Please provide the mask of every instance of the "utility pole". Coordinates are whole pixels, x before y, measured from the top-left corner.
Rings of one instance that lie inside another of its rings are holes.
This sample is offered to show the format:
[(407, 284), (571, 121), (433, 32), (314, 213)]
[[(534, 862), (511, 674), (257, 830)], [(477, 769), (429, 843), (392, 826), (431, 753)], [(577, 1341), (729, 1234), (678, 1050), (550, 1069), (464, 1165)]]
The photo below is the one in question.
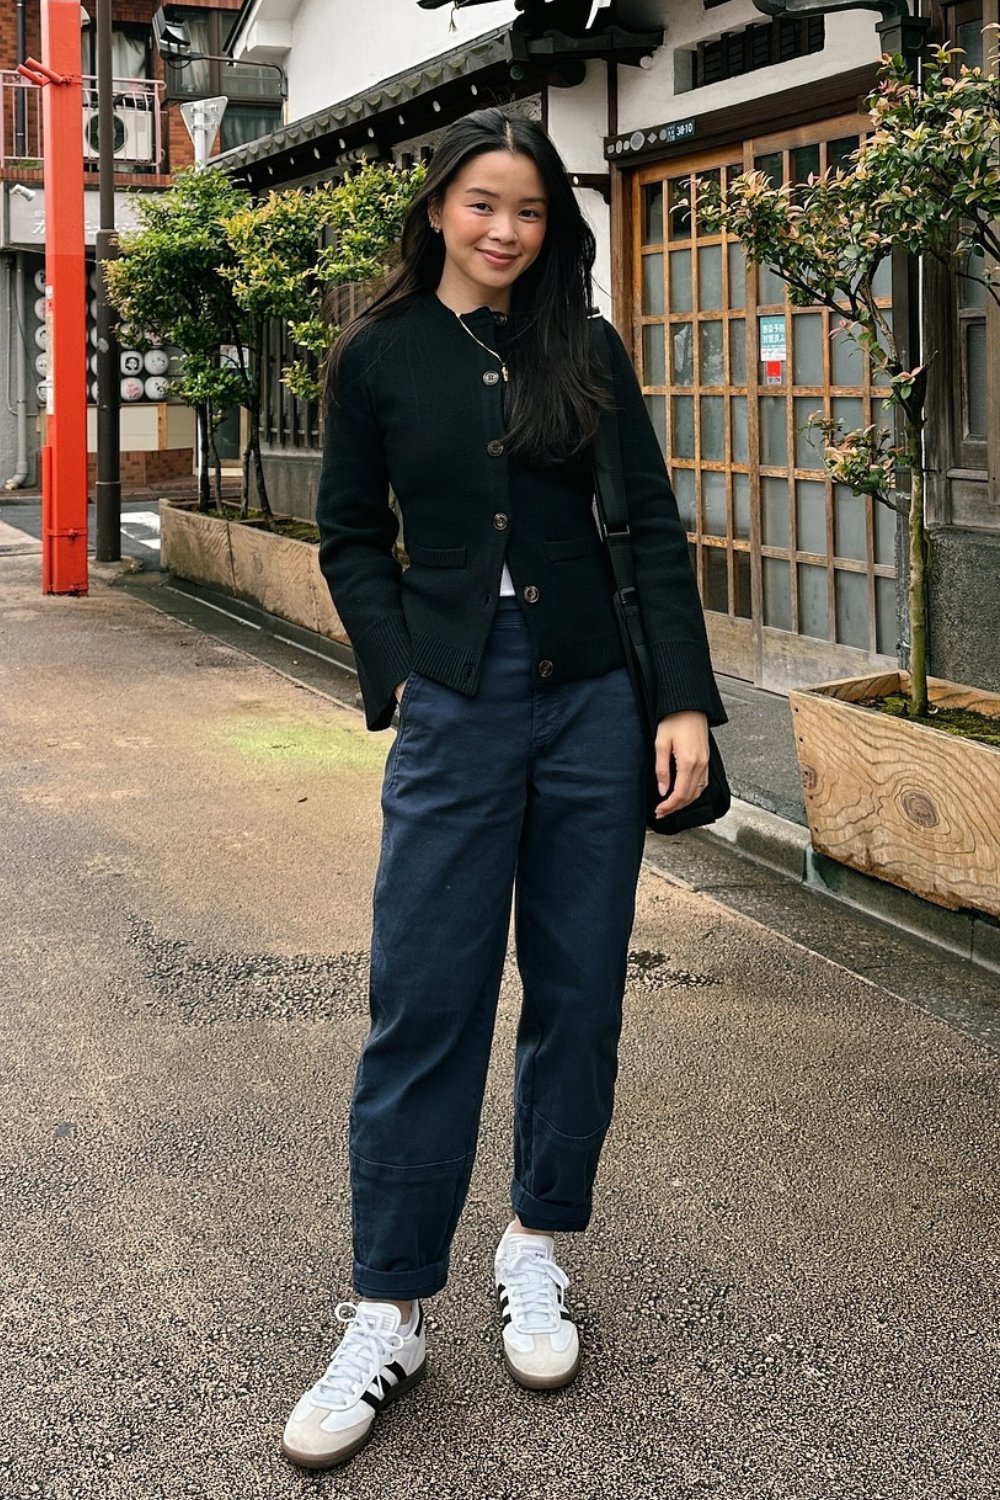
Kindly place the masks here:
[(42, 63), (28, 57), (17, 72), (43, 89), (44, 163), (46, 198), (46, 320), (50, 366), (45, 443), (42, 452), (42, 586), (45, 593), (86, 595), (88, 588), (87, 439), (86, 416), (86, 331), (83, 156), (81, 137), (82, 98), (79, 0), (42, 0)]
[(97, 372), (98, 394), (97, 431), (96, 531), (95, 554), (97, 561), (116, 561), (121, 559), (120, 410), (119, 348), (114, 331), (114, 318), (105, 278), (105, 265), (118, 254), (115, 220), (113, 81), (111, 0), (97, 0), (97, 57), (99, 193), (99, 227), (96, 238), (97, 290)]

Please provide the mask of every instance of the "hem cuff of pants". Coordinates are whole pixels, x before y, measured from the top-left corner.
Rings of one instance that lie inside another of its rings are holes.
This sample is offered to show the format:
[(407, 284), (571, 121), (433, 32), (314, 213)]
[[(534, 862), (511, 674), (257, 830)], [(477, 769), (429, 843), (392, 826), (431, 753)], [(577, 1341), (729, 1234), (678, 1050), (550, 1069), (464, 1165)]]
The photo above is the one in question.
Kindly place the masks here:
[(536, 1199), (515, 1182), (512, 1187), (511, 1200), (513, 1211), (529, 1228), (542, 1230), (550, 1233), (559, 1231), (568, 1232), (585, 1230), (589, 1225), (592, 1209), (588, 1206), (579, 1207), (556, 1205)]
[(392, 1300), (409, 1301), (415, 1298), (428, 1298), (445, 1287), (448, 1274), (448, 1259), (412, 1271), (382, 1272), (370, 1269), (354, 1261), (352, 1277), (354, 1288), (365, 1298), (375, 1300)]

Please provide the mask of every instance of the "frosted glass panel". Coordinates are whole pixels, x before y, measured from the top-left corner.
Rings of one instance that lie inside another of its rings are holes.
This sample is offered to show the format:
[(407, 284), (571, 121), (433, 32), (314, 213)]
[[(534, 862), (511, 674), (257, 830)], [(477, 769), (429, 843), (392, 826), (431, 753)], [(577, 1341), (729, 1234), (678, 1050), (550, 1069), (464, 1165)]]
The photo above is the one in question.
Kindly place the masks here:
[(873, 279), (872, 287), (876, 297), (890, 299), (892, 292), (892, 280), (891, 257), (887, 257), (880, 265)]
[(732, 477), (733, 487), (734, 535), (739, 540), (750, 540), (750, 486), (749, 475), (735, 471)]
[(733, 397), (731, 401), (731, 462), (739, 464), (749, 464), (747, 397)]
[(840, 557), (865, 561), (867, 554), (866, 521), (866, 503), (865, 498), (854, 494), (846, 485), (835, 485), (834, 490), (834, 514), (835, 554)]
[(829, 635), (828, 610), (829, 597), (827, 572), (824, 568), (807, 564), (798, 564), (797, 574), (798, 582), (798, 596), (799, 630), (801, 634), (821, 639), (827, 639)]
[(645, 394), (644, 399), (662, 452), (666, 453), (665, 412), (665, 397), (658, 395)]
[(957, 278), (959, 305), (964, 309), (978, 309), (986, 306), (987, 296), (986, 285), (982, 278), (985, 264), (982, 258), (968, 255), (962, 265), (963, 274)]
[(781, 278), (767, 266), (761, 265), (758, 269), (758, 301), (759, 305), (784, 304), (785, 290), (785, 285)]
[(704, 470), (702, 474), (703, 530), (708, 535), (723, 537), (727, 535), (727, 516), (725, 475), (721, 472)]
[(831, 365), (832, 383), (836, 386), (860, 386), (863, 382), (863, 362), (860, 348), (845, 332), (837, 331), (831, 337)]
[(838, 642), (867, 650), (869, 644), (868, 631), (867, 580), (865, 574), (837, 570), (834, 576), (835, 582), (836, 633)]
[(643, 364), (643, 384), (660, 386), (665, 384), (664, 350), (664, 329), (662, 324), (643, 325), (642, 334)]
[(643, 256), (643, 283), (642, 312), (647, 315), (661, 315), (664, 310), (663, 283), (663, 255), (659, 253)]
[(846, 433), (860, 429), (864, 425), (863, 405), (860, 399), (854, 398), (836, 398), (832, 399), (831, 408), (833, 417), (843, 422), (842, 433)]
[(821, 314), (798, 314), (791, 320), (794, 343), (794, 383), (798, 385), (823, 386), (823, 320)]
[(797, 531), (797, 550), (826, 556), (826, 486), (821, 482), (797, 480), (795, 484)]
[(720, 321), (709, 321), (699, 323), (700, 354), (701, 366), (701, 384), (709, 386), (722, 386), (724, 382), (723, 343), (724, 324)]
[(669, 260), (670, 290), (669, 304), (672, 312), (688, 312), (692, 310), (691, 267), (691, 250), (670, 251)]
[(663, 183), (651, 183), (643, 186), (643, 244), (660, 243), (663, 238)]
[(875, 561), (880, 564), (894, 566), (896, 561), (895, 548), (895, 540), (897, 525), (896, 513), (890, 507), (872, 500), (875, 537)]
[(745, 304), (745, 259), (743, 249), (739, 242), (730, 242), (727, 247), (729, 276), (729, 307), (734, 308), (743, 308)]
[(695, 455), (693, 397), (671, 397), (671, 453), (676, 457), (693, 459)]
[(705, 608), (725, 614), (729, 612), (727, 554), (725, 548), (706, 547), (704, 551), (705, 563)]
[(681, 521), (687, 532), (694, 532), (696, 528), (695, 489), (695, 472), (690, 469), (673, 468), (672, 477), (672, 485), (677, 502)]
[(745, 323), (743, 319), (732, 319), (729, 324), (730, 350), (730, 384), (736, 386), (746, 386), (746, 376)]
[(763, 465), (775, 467), (786, 467), (787, 461), (786, 403), (784, 397), (762, 397), (759, 404), (760, 426), (760, 460)]
[(823, 456), (824, 442), (820, 429), (807, 426), (809, 417), (819, 409), (817, 397), (808, 396), (794, 399), (795, 443), (795, 464), (797, 468), (809, 470), (823, 470), (824, 466)]
[(762, 520), (762, 539), (765, 545), (782, 548), (788, 548), (790, 540), (788, 484), (785, 478), (768, 477), (761, 478)]
[(720, 396), (701, 397), (700, 406), (700, 420), (701, 424), (700, 441), (700, 456), (705, 460), (720, 461), (725, 459), (725, 435), (724, 398)]
[(895, 656), (898, 648), (896, 614), (896, 583), (894, 579), (882, 577), (875, 577), (877, 650), (881, 653)]
[(699, 306), (701, 310), (709, 310), (721, 308), (723, 304), (721, 259), (722, 247), (718, 245), (699, 246), (698, 253), (699, 287)]
[(986, 437), (987, 411), (986, 328), (984, 322), (968, 322), (965, 329), (966, 343), (967, 398), (966, 429), (969, 437), (982, 438)]
[(671, 377), (673, 385), (686, 386), (693, 385), (694, 375), (693, 358), (692, 327), (691, 323), (676, 323), (668, 326), (668, 336), (671, 348)]
[(763, 603), (764, 625), (790, 631), (792, 627), (791, 620), (790, 575), (788, 561), (766, 557), (762, 561)]

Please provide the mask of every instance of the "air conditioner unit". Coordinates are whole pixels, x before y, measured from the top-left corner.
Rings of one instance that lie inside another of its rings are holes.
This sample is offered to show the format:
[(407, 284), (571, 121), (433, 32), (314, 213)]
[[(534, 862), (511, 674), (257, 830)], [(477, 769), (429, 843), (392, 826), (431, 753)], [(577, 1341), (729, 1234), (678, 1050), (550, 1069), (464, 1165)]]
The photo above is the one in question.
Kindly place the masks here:
[[(155, 144), (154, 113), (149, 107), (121, 104), (113, 110), (114, 128), (113, 154), (116, 160), (154, 164)], [(88, 106), (83, 109), (83, 138), (84, 156), (86, 160), (97, 160), (99, 153), (99, 121), (97, 108)]]

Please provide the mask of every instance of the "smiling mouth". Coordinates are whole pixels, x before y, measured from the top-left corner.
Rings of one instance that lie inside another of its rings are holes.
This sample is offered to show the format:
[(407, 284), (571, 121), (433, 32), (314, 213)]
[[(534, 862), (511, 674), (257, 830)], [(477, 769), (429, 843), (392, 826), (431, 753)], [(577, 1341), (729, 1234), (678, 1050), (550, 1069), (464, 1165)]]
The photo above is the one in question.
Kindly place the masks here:
[(516, 258), (516, 256), (503, 254), (482, 249), (478, 252), (482, 254), (487, 258), (503, 264), (511, 264)]

